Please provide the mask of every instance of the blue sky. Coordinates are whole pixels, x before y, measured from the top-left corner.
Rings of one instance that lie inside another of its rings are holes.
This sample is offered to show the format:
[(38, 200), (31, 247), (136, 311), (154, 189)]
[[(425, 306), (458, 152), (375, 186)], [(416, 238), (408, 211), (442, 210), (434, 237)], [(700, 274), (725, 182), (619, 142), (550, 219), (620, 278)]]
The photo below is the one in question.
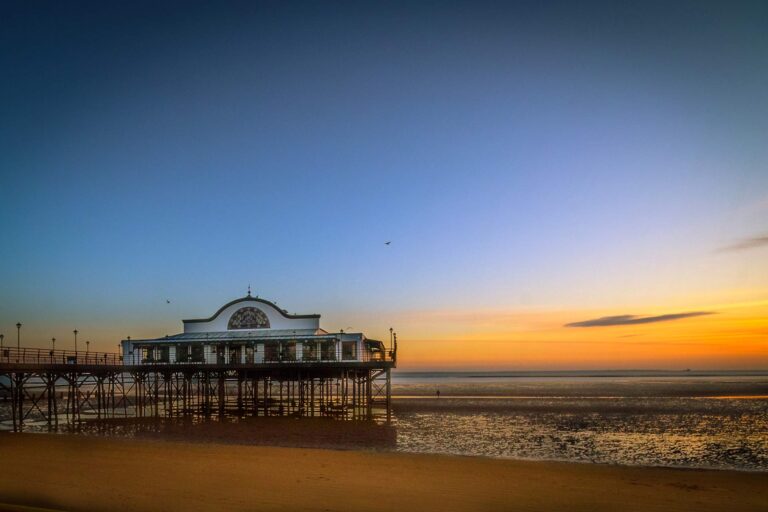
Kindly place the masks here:
[(676, 307), (701, 296), (701, 302), (761, 298), (768, 285), (764, 249), (717, 252), (719, 248), (768, 233), (768, 6), (764, 3), (546, 3), (419, 2), (409, 3), (124, 3), (64, 5), (4, 3), (0, 41), (0, 212), (4, 241), (0, 257), (0, 326), (8, 332), (22, 319), (33, 338), (88, 327), (106, 348), (124, 334), (179, 330), (179, 318), (209, 314), (251, 284), (256, 292), (298, 312), (320, 312), (339, 325), (433, 309), (477, 310), (527, 308), (583, 309), (616, 306)]

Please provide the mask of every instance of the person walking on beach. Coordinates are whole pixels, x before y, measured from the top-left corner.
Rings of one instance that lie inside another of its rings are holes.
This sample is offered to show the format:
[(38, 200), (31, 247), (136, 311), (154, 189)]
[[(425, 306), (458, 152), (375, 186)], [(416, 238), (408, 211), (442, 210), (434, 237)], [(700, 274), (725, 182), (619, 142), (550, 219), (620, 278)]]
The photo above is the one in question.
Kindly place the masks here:
[(436, 391), (436, 396), (438, 400), (440, 397), (440, 392), (439, 387)]

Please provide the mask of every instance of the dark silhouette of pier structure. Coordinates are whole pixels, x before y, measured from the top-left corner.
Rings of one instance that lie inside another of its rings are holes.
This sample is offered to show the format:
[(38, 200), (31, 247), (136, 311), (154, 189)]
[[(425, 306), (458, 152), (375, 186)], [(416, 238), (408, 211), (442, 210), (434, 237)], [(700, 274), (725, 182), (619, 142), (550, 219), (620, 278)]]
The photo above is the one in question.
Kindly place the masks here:
[(9, 422), (14, 432), (22, 431), (29, 424), (55, 431), (62, 426), (75, 427), (88, 420), (107, 420), (115, 418), (245, 416), (322, 416), (343, 419), (391, 418), (391, 370), (396, 364), (396, 349), (357, 361), (273, 361), (258, 363), (230, 363), (226, 364), (180, 363), (124, 364), (120, 354), (20, 348), (5, 348), (0, 351), (0, 405), (5, 417), (10, 404), (10, 418), (4, 417), (0, 421)]

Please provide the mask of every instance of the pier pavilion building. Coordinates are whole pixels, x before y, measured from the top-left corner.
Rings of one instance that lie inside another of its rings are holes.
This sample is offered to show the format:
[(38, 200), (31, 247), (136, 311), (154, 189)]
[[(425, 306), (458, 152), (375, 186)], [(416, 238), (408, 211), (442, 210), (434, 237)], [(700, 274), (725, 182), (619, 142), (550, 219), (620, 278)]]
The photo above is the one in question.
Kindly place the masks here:
[(225, 304), (209, 318), (184, 320), (182, 333), (150, 339), (122, 339), (120, 354), (32, 348), (4, 348), (0, 353), (0, 397), (10, 397), (13, 431), (22, 431), (27, 420), (56, 429), (62, 421), (70, 427), (94, 419), (228, 415), (247, 416), (325, 416), (343, 419), (371, 419), (384, 416), (388, 422), (391, 414), (391, 372), (397, 362), (397, 336), (392, 332), (389, 346), (362, 333), (329, 332), (321, 328), (319, 314), (292, 315), (271, 301), (248, 295)]
[(393, 346), (387, 351), (383, 342), (368, 338), (361, 332), (329, 332), (320, 328), (320, 314), (290, 314), (269, 300), (253, 296), (249, 294), (224, 305), (209, 318), (183, 320), (183, 332), (152, 339), (126, 339), (121, 342), (123, 362), (128, 365), (169, 364), (252, 365), (290, 363), (346, 363), (383, 361), (394, 356)]

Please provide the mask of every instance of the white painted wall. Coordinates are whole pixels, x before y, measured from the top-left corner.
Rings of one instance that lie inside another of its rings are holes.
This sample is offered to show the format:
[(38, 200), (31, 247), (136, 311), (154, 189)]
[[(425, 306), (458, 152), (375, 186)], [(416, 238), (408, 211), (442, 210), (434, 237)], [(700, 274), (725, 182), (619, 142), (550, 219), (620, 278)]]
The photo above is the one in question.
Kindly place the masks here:
[(254, 307), (263, 311), (269, 320), (271, 329), (287, 329), (291, 330), (310, 329), (319, 329), (319, 317), (294, 319), (292, 318), (286, 318), (282, 312), (268, 304), (254, 299), (255, 300), (246, 300), (230, 305), (209, 322), (192, 322), (184, 323), (184, 333), (209, 332), (217, 332), (228, 331), (227, 327), (230, 317), (238, 310), (244, 307)]
[[(137, 347), (147, 343), (139, 341), (135, 342), (122, 341), (122, 351), (124, 364), (142, 364), (142, 349)], [(341, 336), (345, 342), (354, 341), (357, 347), (356, 360), (363, 360), (367, 357), (365, 345), (362, 338), (355, 335), (345, 334)], [(216, 343), (198, 342), (203, 344), (204, 362), (208, 364), (218, 364), (217, 347)], [(264, 363), (265, 348), (264, 343), (255, 343), (254, 363)], [(167, 345), (169, 349), (169, 363), (176, 363), (176, 345), (172, 342)], [(336, 342), (335, 347), (336, 361), (345, 361), (341, 342)], [(301, 362), (304, 358), (303, 342), (296, 342), (296, 360)], [(235, 352), (225, 345), (225, 364), (230, 364)], [(244, 346), (240, 351), (238, 363), (245, 363), (246, 353)], [(322, 354), (318, 345), (318, 357)], [(159, 347), (166, 344), (161, 343), (154, 346)], [(155, 357), (159, 357), (159, 352), (155, 352)]]

